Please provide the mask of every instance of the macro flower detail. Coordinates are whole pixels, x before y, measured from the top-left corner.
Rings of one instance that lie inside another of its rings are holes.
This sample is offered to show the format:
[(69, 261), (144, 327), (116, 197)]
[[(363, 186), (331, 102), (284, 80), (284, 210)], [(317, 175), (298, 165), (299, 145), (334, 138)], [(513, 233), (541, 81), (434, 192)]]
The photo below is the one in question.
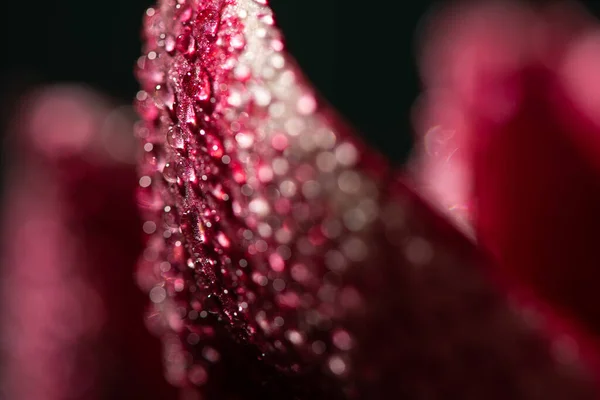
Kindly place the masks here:
[(163, 338), (168, 380), (189, 394), (200, 393), (206, 398), (377, 399), (405, 396), (409, 398), (596, 399), (594, 360), (587, 357), (585, 342), (576, 333), (554, 323), (551, 313), (494, 274), (476, 246), (413, 194), (409, 184), (378, 155), (357, 140), (353, 131), (330, 109), (322, 103), (285, 49), (283, 38), (275, 25), (273, 13), (264, 0), (165, 0), (146, 11), (144, 55), (136, 63), (142, 89), (135, 98), (142, 120), (135, 129), (142, 147), (138, 200), (143, 215), (146, 246), (138, 265), (138, 282), (149, 294), (148, 327)]

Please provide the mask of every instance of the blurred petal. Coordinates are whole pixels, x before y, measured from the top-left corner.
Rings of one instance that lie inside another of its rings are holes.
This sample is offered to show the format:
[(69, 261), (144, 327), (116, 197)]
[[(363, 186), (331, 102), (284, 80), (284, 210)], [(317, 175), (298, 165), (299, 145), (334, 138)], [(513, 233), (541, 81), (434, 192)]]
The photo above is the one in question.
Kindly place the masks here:
[(425, 199), (451, 219), (464, 232), (472, 236), (471, 218), (472, 172), (467, 150), (464, 143), (468, 135), (469, 127), (466, 122), (463, 108), (456, 103), (450, 93), (440, 90), (423, 95), (417, 104), (414, 122), (417, 130), (421, 135), (417, 145), (417, 150), (409, 167), (417, 183), (417, 189)]
[[(535, 288), (538, 294), (565, 313), (580, 320), (595, 332), (600, 334), (600, 309), (595, 300), (600, 275), (595, 251), (600, 223), (600, 123), (594, 110), (600, 103), (600, 86), (596, 75), (600, 68), (598, 25), (576, 8), (564, 4), (542, 9), (490, 3), (469, 8), (451, 8), (434, 19), (422, 60), (425, 81), (429, 91), (444, 91), (451, 102), (432, 97), (417, 115), (417, 121), (428, 121), (417, 127), (425, 143), (427, 129), (441, 121), (440, 114), (451, 112), (464, 116), (459, 122), (451, 121), (447, 130), (459, 130), (451, 146), (459, 149), (461, 157), (450, 164), (448, 173), (468, 182), (453, 186), (460, 193), (451, 195), (476, 205), (471, 212), (478, 240), (499, 260), (502, 268)], [(420, 151), (422, 181), (438, 189), (431, 195), (438, 204), (447, 204), (450, 197), (442, 188), (448, 184), (444, 174), (426, 175), (440, 160)]]
[(3, 211), (2, 258), (4, 267), (2, 273), (2, 349), (4, 353), (2, 383), (6, 398), (18, 400), (41, 399), (164, 399), (172, 392), (164, 382), (156, 342), (147, 334), (142, 319), (145, 298), (133, 283), (133, 265), (141, 246), (134, 193), (136, 179), (131, 142), (131, 110), (113, 107), (101, 95), (77, 86), (55, 86), (36, 91), (27, 96), (12, 123), (11, 163)]

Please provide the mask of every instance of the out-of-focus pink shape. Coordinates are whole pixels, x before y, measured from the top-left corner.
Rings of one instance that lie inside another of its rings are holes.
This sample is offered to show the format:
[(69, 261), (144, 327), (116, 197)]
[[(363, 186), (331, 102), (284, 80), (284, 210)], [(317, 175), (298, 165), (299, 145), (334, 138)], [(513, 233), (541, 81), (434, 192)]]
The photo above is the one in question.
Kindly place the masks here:
[(30, 107), (34, 108), (27, 123), (26, 132), (36, 149), (53, 158), (58, 155), (75, 154), (85, 151), (85, 147), (90, 145), (94, 138), (106, 115), (109, 106), (104, 99), (100, 98), (86, 89), (75, 87), (69, 87), (42, 91), (33, 98)]
[(446, 215), (460, 228), (466, 233), (471, 233), (470, 210), (470, 203), (472, 187), (470, 166), (465, 155), (465, 148), (461, 146), (468, 129), (462, 109), (454, 103), (451, 94), (440, 90), (436, 93), (429, 93), (421, 99), (417, 105), (417, 109), (421, 112), (415, 122), (417, 129), (422, 135), (418, 144), (418, 155), (409, 166), (419, 182), (419, 190), (435, 207)]
[[(578, 320), (596, 333), (600, 333), (600, 310), (596, 295), (600, 278), (597, 250), (600, 226), (600, 77), (600, 29), (597, 23), (573, 4), (565, 3), (537, 8), (502, 2), (448, 8), (435, 16), (427, 33), (422, 58), (422, 69), (427, 91), (416, 115), (416, 124), (422, 143), (417, 159), (417, 173), (423, 186), (433, 188), (425, 191), (434, 202), (446, 208), (457, 199), (473, 206), (468, 214), (474, 226), (477, 238), (500, 262), (501, 267), (528, 285), (565, 315)], [(454, 152), (451, 160), (427, 151), (428, 134), (435, 130), (454, 133), (443, 145)]]
[(11, 123), (11, 157), (3, 207), (2, 246), (2, 319), (1, 344), (3, 355), (2, 390), (7, 399), (21, 400), (38, 399), (167, 399), (174, 395), (163, 379), (156, 342), (146, 332), (142, 319), (145, 299), (133, 283), (133, 266), (141, 245), (134, 193), (136, 182), (131, 130), (131, 113), (125, 108), (115, 108), (102, 96), (78, 86), (56, 86), (34, 92), (26, 97)]

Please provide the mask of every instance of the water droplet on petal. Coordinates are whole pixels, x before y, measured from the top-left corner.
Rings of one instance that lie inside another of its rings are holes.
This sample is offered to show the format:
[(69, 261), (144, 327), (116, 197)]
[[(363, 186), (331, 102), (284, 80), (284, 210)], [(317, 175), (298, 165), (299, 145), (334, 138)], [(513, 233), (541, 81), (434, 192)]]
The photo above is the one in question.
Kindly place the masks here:
[(236, 183), (240, 184), (244, 184), (246, 181), (246, 174), (244, 169), (240, 163), (236, 162), (231, 164), (231, 169), (233, 178)]
[(216, 39), (216, 35), (218, 31), (220, 16), (218, 11), (213, 9), (208, 8), (199, 12), (196, 18), (196, 26), (200, 28), (199, 37), (204, 36), (212, 40)]
[(246, 42), (244, 37), (242, 33), (235, 35), (231, 38), (231, 39), (230, 43), (233, 48), (237, 50), (241, 49), (245, 46)]
[(215, 136), (211, 134), (206, 134), (205, 137), (206, 139), (207, 151), (210, 156), (216, 158), (220, 158), (223, 156), (224, 152), (223, 146), (219, 139)]
[(209, 346), (207, 346), (203, 349), (202, 353), (203, 357), (208, 361), (212, 363), (216, 362), (220, 359), (220, 355), (218, 351), (213, 348)]
[(331, 371), (336, 375), (341, 375), (345, 373), (347, 368), (346, 364), (342, 358), (338, 356), (333, 356), (328, 360), (328, 365)]
[(340, 330), (333, 331), (332, 338), (333, 343), (338, 349), (346, 351), (351, 349), (353, 345), (352, 337), (344, 330)]
[(173, 91), (165, 84), (161, 84), (156, 86), (155, 90), (155, 94), (156, 102), (159, 107), (166, 107), (170, 111), (172, 111), (174, 106), (175, 98)]
[(175, 183), (177, 180), (177, 176), (175, 167), (172, 163), (168, 163), (164, 165), (163, 173), (162, 173), (165, 180), (170, 183)]
[(230, 241), (228, 237), (222, 232), (220, 232), (217, 236), (217, 240), (220, 245), (224, 248), (229, 248), (230, 244)]
[(193, 37), (190, 29), (188, 28), (183, 31), (176, 39), (175, 47), (177, 51), (183, 54), (187, 58), (191, 58), (195, 55), (196, 51), (196, 46), (195, 48), (196, 43), (194, 37)]
[(185, 147), (185, 134), (181, 127), (177, 125), (170, 127), (167, 133), (167, 142), (173, 149), (178, 150), (183, 150)]
[(183, 84), (187, 94), (195, 100), (204, 105), (210, 101), (212, 94), (211, 80), (208, 74), (201, 67), (197, 66), (186, 74), (183, 80)]
[(176, 47), (176, 38), (171, 35), (167, 35), (164, 42), (165, 44), (165, 50), (171, 55), (173, 55), (175, 51)]

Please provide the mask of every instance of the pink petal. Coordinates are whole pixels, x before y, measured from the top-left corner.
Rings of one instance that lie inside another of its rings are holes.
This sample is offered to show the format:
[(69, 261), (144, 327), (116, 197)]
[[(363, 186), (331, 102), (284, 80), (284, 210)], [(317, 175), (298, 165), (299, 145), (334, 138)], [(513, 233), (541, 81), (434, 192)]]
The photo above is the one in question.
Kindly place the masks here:
[[(431, 91), (443, 89), (452, 100), (451, 108), (436, 99), (427, 104), (429, 110), (449, 110), (464, 117), (450, 126), (461, 132), (452, 146), (457, 147), (463, 156), (448, 167), (469, 182), (454, 186), (459, 193), (451, 196), (471, 199), (477, 239), (499, 260), (501, 268), (534, 288), (536, 292), (571, 318), (575, 318), (595, 332), (600, 332), (600, 310), (595, 301), (599, 273), (596, 260), (597, 232), (600, 227), (600, 169), (600, 126), (596, 111), (600, 87), (596, 82), (600, 63), (597, 53), (599, 27), (577, 8), (567, 6), (539, 9), (491, 4), (465, 9), (450, 9), (433, 28), (423, 59), (426, 83)], [(443, 175), (425, 177), (425, 181), (438, 189), (448, 185)], [(423, 162), (425, 172), (440, 162), (426, 155)], [(449, 199), (449, 193), (438, 190), (435, 197), (443, 205)], [(429, 126), (438, 123), (439, 117), (430, 118)]]

